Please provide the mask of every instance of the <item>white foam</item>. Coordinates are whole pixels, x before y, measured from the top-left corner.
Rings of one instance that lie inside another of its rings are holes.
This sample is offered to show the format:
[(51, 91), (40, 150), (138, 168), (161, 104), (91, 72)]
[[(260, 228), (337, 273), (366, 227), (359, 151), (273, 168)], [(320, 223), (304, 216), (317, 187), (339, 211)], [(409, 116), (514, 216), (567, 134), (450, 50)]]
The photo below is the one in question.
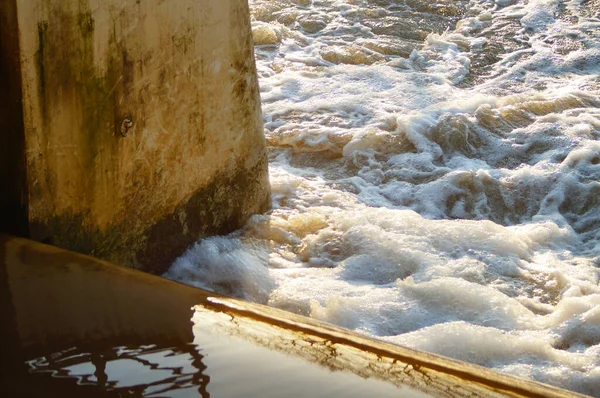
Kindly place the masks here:
[(526, 15), (520, 19), (521, 25), (525, 28), (531, 29), (537, 31), (547, 28), (547, 26), (555, 21), (554, 16), (558, 4), (558, 0), (529, 0), (525, 9)]
[[(600, 159), (599, 24), (578, 1), (563, 2), (570, 15), (554, 0), (469, 1), (467, 13), (454, 29), (438, 29), (419, 44), (393, 36), (393, 28), (378, 36), (374, 31), (407, 17), (404, 9), (340, 0), (296, 5), (280, 0), (253, 0), (254, 31), (261, 45), (256, 48), (267, 139), (271, 146), (270, 163), (273, 209), (269, 214), (252, 218), (244, 229), (228, 237), (210, 238), (195, 246), (173, 266), (168, 277), (300, 313), (412, 347), (429, 350), (600, 397), (600, 268), (600, 206)], [(419, 28), (435, 17), (419, 13)]]
[(171, 279), (216, 292), (259, 302), (265, 302), (274, 286), (267, 269), (267, 258), (266, 250), (259, 248), (252, 248), (233, 238), (214, 237), (206, 239), (193, 246), (181, 257), (177, 260), (164, 276)]

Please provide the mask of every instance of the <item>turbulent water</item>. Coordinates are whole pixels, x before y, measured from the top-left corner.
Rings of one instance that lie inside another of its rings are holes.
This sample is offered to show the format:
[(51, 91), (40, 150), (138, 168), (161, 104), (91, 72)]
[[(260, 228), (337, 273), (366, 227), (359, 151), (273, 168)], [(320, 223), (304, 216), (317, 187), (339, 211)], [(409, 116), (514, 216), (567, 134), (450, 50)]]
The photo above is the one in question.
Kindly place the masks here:
[(229, 236), (202, 240), (175, 263), (166, 276), (195, 285), (317, 318), (405, 346), (426, 350), (600, 397), (600, 0), (255, 0), (250, 2), (267, 140), (269, 145), (273, 208), (269, 214), (252, 218), (245, 228)]

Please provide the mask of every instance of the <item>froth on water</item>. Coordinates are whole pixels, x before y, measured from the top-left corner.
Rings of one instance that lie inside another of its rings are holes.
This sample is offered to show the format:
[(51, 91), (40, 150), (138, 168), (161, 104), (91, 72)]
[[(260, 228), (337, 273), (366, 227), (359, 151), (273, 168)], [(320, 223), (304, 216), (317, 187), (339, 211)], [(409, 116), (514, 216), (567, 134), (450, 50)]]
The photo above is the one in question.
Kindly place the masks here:
[(600, 397), (600, 128), (600, 2), (595, 0), (476, 0), (466, 1), (392, 0), (253, 0), (251, 4), (266, 135), (269, 144), (273, 210), (267, 215), (255, 216), (244, 229), (226, 237), (209, 238), (199, 243), (175, 263), (166, 276), (202, 287), (304, 314), (407, 346), (435, 352)]

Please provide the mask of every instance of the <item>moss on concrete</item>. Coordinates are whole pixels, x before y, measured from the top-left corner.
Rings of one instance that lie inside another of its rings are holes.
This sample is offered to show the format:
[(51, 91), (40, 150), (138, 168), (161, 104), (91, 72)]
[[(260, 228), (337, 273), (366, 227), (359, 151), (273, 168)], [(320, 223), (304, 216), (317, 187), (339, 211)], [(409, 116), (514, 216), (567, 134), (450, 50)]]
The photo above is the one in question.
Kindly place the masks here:
[(31, 224), (32, 235), (44, 236), (44, 243), (55, 245), (116, 263), (142, 269), (151, 273), (160, 274), (166, 271), (172, 262), (196, 241), (206, 236), (226, 234), (243, 226), (251, 215), (269, 210), (270, 204), (269, 191), (264, 189), (267, 164), (266, 158), (249, 171), (240, 167), (232, 174), (222, 173), (218, 175), (208, 184), (200, 189), (185, 203), (144, 231), (132, 231), (127, 224), (116, 224), (105, 230), (96, 228), (88, 213), (68, 213), (43, 221), (36, 221)]
[[(20, 39), (26, 49), (22, 54), (24, 77), (25, 141), (21, 153), (27, 156), (28, 220), (31, 225), (30, 237), (125, 265), (160, 272), (191, 243), (205, 236), (228, 233), (242, 226), (250, 215), (266, 210), (270, 202), (265, 143), (262, 128), (258, 87), (251, 42), (248, 4), (232, 0), (177, 0), (179, 7), (170, 7), (163, 0), (150, 0), (140, 3), (111, 0), (92, 5), (91, 0), (15, 0), (22, 11)], [(125, 119), (130, 120), (128, 134), (122, 135), (121, 127)]]

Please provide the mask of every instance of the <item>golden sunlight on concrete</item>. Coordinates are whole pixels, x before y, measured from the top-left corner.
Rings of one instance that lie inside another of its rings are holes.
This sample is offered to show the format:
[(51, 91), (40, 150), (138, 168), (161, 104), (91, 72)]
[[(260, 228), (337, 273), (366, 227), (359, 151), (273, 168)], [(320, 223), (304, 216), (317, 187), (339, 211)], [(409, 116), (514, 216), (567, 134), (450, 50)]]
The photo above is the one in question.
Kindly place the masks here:
[(251, 214), (265, 211), (270, 204), (266, 152), (247, 1), (233, 0), (7, 0), (0, 5), (0, 80), (7, 89), (0, 104), (0, 183), (6, 193), (0, 201), (0, 229), (122, 264), (160, 273), (193, 242), (205, 236), (228, 233), (242, 226)]

